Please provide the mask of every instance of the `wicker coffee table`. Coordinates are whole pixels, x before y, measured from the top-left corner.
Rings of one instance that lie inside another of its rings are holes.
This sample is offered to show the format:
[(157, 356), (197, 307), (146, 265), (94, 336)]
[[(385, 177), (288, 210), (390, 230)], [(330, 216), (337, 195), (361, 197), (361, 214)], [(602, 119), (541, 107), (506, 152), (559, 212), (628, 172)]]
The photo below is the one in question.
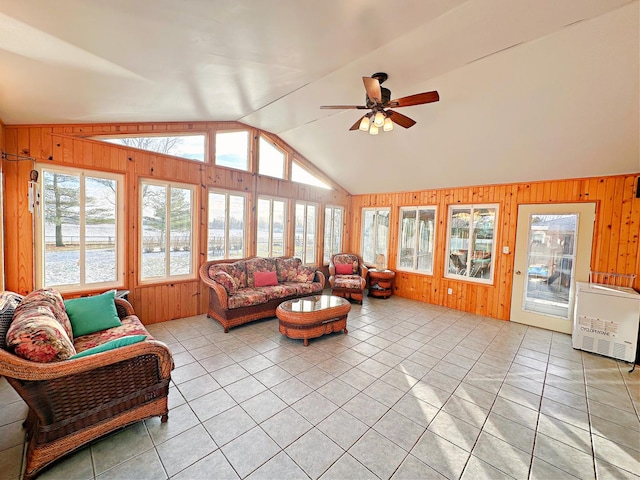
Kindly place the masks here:
[(343, 330), (345, 334), (348, 333), (346, 325), (348, 314), (351, 308), (351, 304), (343, 298), (329, 295), (318, 295), (285, 301), (276, 308), (276, 315), (279, 320), (279, 332), (292, 339), (303, 339), (306, 347), (310, 338), (315, 338), (326, 334)]

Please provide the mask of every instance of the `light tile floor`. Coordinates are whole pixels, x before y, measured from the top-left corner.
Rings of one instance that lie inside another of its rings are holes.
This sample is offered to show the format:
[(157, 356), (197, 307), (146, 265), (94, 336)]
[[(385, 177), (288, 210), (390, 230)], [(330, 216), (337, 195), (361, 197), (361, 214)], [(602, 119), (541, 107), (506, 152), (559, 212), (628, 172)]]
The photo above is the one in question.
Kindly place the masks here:
[[(481, 479), (640, 478), (640, 369), (630, 374), (628, 364), (572, 349), (569, 336), (394, 297), (386, 300), (366, 299), (363, 306), (353, 304), (348, 322), (349, 334), (334, 334), (310, 341), (309, 347), (280, 335), (276, 320), (266, 320), (235, 328), (225, 335), (219, 325), (203, 315), (149, 326), (150, 333), (170, 346), (176, 362), (171, 389), (169, 422), (164, 425), (156, 418), (139, 423), (85, 447), (44, 472), (40, 478), (117, 479), (206, 478), (227, 479), (353, 479), (380, 478), (407, 479), (444, 478)], [(23, 454), (25, 406), (4, 380), (0, 380), (0, 479), (18, 479)]]

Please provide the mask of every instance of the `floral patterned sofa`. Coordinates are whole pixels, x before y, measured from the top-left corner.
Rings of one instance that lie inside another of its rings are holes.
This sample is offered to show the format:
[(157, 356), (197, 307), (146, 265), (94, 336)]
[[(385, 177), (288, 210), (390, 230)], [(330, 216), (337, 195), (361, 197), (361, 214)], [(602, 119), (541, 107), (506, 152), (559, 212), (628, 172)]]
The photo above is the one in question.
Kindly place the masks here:
[(209, 288), (208, 316), (219, 322), (227, 333), (229, 328), (259, 319), (274, 317), (277, 306), (285, 300), (321, 293), (324, 287), (325, 279), (323, 273), (312, 267), (302, 265), (301, 259), (293, 257), (274, 257), (270, 258), (250, 257), (234, 261), (228, 260), (215, 260), (204, 263), (199, 270), (201, 279)]
[[(126, 300), (114, 298), (114, 292), (77, 299), (71, 316), (71, 300), (65, 302), (57, 291), (51, 289), (35, 290), (24, 297), (12, 292), (0, 292), (0, 375), (4, 376), (29, 407), (24, 425), (28, 441), (24, 479), (31, 479), (55, 460), (110, 432), (144, 419), (159, 416), (164, 423), (168, 417), (168, 392), (173, 360), (168, 346), (153, 339)], [(104, 318), (114, 326), (93, 332)]]

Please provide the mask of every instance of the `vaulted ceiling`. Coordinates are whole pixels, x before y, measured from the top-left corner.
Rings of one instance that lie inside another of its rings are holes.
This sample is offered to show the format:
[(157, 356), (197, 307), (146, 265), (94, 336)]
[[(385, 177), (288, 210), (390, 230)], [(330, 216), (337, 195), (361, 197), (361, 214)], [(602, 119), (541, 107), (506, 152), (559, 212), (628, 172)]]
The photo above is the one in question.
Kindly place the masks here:
[[(99, 0), (3, 0), (0, 4), (0, 118), (5, 124), (235, 120), (277, 134), (352, 194), (581, 177), (640, 172), (639, 122), (640, 20), (638, 0), (399, 0), (380, 2), (357, 0), (302, 1), (298, 0)], [(390, 75), (385, 85), (395, 98), (437, 89), (440, 102), (400, 109), (418, 123), (408, 130), (400, 128), (374, 136), (348, 129), (363, 112), (356, 110), (319, 110), (321, 104), (364, 104), (362, 77), (382, 70)]]

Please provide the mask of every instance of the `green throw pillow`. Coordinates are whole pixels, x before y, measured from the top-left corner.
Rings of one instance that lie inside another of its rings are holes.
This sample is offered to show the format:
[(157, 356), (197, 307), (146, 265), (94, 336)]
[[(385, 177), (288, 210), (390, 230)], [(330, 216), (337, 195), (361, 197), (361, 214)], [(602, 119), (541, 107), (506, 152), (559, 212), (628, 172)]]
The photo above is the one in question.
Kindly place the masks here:
[(146, 339), (146, 335), (131, 335), (111, 340), (105, 343), (88, 349), (74, 355), (69, 358), (71, 359), (80, 358), (86, 356), (110, 350), (120, 347), (129, 345), (137, 343), (142, 341)]
[(67, 300), (64, 302), (66, 311), (71, 323), (74, 338), (114, 327), (121, 326), (121, 322), (118, 316), (114, 301), (115, 291), (111, 290), (100, 295)]

